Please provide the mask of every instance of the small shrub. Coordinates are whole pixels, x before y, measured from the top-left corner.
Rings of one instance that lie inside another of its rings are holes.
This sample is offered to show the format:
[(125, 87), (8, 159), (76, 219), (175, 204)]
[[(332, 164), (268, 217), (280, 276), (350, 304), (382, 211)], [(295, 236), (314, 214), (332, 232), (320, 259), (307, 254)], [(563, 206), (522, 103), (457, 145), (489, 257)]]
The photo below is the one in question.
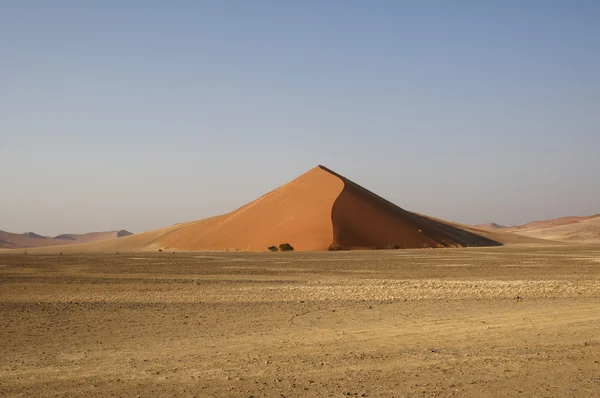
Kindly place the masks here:
[(159, 252), (162, 252), (164, 250), (162, 249), (158, 249)]
[(278, 251), (279, 249), (275, 246), (269, 246), (268, 249), (269, 251), (274, 252)]
[(400, 245), (396, 244), (391, 244), (387, 245), (386, 249), (391, 250), (397, 250), (401, 248)]
[(60, 256), (64, 255), (63, 254), (62, 250), (60, 253)]
[(333, 244), (329, 246), (328, 250), (331, 251), (339, 251), (344, 250), (341, 246), (336, 244)]
[(282, 251), (292, 251), (295, 249), (288, 243), (283, 243), (279, 245), (279, 250)]

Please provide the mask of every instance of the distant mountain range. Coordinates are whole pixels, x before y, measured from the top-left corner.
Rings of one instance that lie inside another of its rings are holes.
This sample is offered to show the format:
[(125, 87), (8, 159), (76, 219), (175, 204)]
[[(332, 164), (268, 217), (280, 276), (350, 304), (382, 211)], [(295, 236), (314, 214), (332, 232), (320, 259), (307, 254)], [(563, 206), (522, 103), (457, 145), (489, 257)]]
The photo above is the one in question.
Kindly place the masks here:
[(295, 251), (397, 249), (490, 246), (518, 243), (545, 243), (537, 239), (501, 231), (489, 231), (447, 221), (405, 210), (324, 166), (317, 166), (293, 180), (231, 212), (200, 220), (182, 223), (117, 239), (34, 249), (33, 253), (104, 253), (188, 251), (235, 251), (262, 252), (276, 250), (278, 246), (293, 246)]
[(53, 237), (44, 236), (33, 232), (29, 232), (21, 234), (6, 232), (0, 230), (0, 248), (10, 248), (14, 249), (53, 246), (77, 243), (90, 242), (113, 239), (119, 238), (125, 236), (132, 235), (132, 233), (126, 230), (121, 230), (98, 232), (94, 232), (82, 234), (63, 234)]

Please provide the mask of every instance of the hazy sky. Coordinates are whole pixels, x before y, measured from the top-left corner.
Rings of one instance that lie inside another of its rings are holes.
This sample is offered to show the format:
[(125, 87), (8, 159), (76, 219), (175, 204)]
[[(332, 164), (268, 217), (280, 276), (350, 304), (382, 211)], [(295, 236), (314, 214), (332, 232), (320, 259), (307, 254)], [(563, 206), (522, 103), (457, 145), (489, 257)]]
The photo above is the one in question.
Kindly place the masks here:
[(494, 222), (512, 224), (564, 215), (600, 213), (600, 1), (140, 1), (56, 1), (0, 0), (0, 229), (15, 232), (33, 231), (44, 234), (125, 228), (136, 232), (227, 212), (288, 181), (321, 163), (406, 209), (465, 223)]

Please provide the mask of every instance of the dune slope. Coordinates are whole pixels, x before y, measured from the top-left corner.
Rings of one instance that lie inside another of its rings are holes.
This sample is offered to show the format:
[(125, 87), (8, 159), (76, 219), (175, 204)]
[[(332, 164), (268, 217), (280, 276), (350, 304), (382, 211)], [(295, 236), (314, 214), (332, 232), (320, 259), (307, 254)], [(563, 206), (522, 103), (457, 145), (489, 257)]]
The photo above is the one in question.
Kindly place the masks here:
[[(147, 251), (266, 251), (269, 246), (288, 242), (298, 251), (318, 251), (332, 248), (345, 249), (379, 249), (394, 245), (404, 248), (471, 246), (498, 246), (502, 240), (494, 240), (494, 233), (485, 233), (440, 220), (407, 211), (380, 197), (345, 178), (322, 166), (317, 166), (301, 176), (230, 213), (198, 221), (179, 224), (164, 228), (106, 241), (82, 243), (69, 246), (40, 249), (40, 252), (56, 251), (75, 252), (124, 252)], [(525, 240), (532, 238), (520, 237)]]
[(493, 240), (446, 223), (435, 220), (403, 209), (371, 192), (346, 178), (338, 175), (344, 183), (344, 188), (334, 204), (332, 211), (332, 217), (334, 232), (334, 245), (344, 249), (365, 248), (381, 249), (393, 245), (403, 248), (474, 246), (497, 246), (501, 244)]
[(166, 247), (190, 250), (236, 250), (265, 251), (269, 246), (287, 242), (293, 245), (295, 249), (301, 251), (326, 250), (332, 242), (333, 232), (331, 221), (331, 211), (333, 204), (343, 188), (343, 181), (318, 166), (292, 181), (270, 192), (256, 200), (218, 219), (208, 225), (193, 223), (166, 234), (159, 239)]
[(50, 237), (44, 236), (30, 232), (23, 234), (18, 234), (0, 231), (0, 248), (10, 248), (19, 249), (40, 247), (59, 246), (84, 242), (91, 242), (114, 239), (125, 236), (131, 235), (131, 233), (125, 230), (114, 230), (116, 231), (94, 232), (82, 234), (62, 234), (55, 237)]

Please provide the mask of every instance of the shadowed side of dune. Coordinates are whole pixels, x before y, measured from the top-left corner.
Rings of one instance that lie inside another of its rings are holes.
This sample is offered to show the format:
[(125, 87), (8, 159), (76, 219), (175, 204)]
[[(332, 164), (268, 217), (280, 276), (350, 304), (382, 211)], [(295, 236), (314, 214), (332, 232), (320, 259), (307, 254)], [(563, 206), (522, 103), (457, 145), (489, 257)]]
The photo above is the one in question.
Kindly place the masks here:
[(343, 249), (379, 249), (394, 245), (403, 248), (443, 247), (470, 246), (498, 246), (502, 244), (490, 239), (476, 234), (405, 210), (347, 179), (325, 168), (324, 169), (337, 176), (344, 182), (344, 187), (334, 204), (332, 210), (332, 220), (334, 232), (333, 246)]

